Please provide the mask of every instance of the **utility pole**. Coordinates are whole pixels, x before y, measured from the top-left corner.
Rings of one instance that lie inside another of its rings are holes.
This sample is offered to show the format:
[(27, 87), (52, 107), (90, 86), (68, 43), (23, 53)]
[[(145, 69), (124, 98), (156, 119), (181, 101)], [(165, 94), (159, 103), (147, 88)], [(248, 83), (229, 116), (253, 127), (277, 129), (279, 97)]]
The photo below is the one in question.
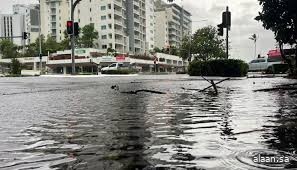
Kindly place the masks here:
[(72, 67), (72, 74), (76, 74), (75, 65), (75, 49), (74, 45), (75, 41), (75, 37), (74, 33), (75, 31), (74, 16), (74, 12), (77, 5), (81, 0), (76, 0), (74, 3), (73, 0), (71, 0), (71, 13), (72, 29), (72, 34), (70, 34), (71, 38), (71, 51)]
[(226, 13), (228, 14), (225, 15), (227, 24), (226, 33), (226, 57), (228, 60), (229, 54), (229, 30), (230, 28), (229, 23), (230, 23), (228, 15), (229, 11), (229, 7), (227, 5), (226, 9)]
[(38, 20), (39, 24), (39, 57), (40, 61), (39, 65), (40, 75), (42, 72), (42, 49), (41, 34), (41, 9), (39, 4)]
[(72, 74), (74, 75), (76, 71), (75, 68), (75, 56), (74, 37), (75, 39), (74, 34), (74, 23), (73, 25), (74, 21), (74, 9), (75, 7), (73, 3), (73, 0), (71, 0), (71, 13), (72, 29), (72, 35), (70, 35), (71, 37), (71, 51), (72, 67)]
[(223, 22), (222, 23), (218, 25), (218, 34), (219, 36), (223, 36), (224, 34), (224, 28), (226, 28), (226, 57), (228, 60), (229, 54), (229, 33), (231, 26), (231, 11), (230, 13), (229, 8), (227, 5), (225, 13), (223, 11), (222, 18)]

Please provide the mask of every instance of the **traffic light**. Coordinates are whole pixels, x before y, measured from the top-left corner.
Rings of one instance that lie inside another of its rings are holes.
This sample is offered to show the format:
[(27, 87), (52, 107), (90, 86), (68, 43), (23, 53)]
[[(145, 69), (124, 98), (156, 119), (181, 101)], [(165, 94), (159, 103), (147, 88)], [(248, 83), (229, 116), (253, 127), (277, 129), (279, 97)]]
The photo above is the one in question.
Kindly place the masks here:
[(67, 34), (72, 35), (73, 33), (73, 22), (71, 21), (67, 21)]
[(231, 26), (231, 12), (227, 11), (225, 12), (223, 12), (222, 17), (223, 24), (222, 22), (222, 24), (224, 28), (230, 28)]
[(218, 34), (219, 36), (223, 36), (224, 34), (224, 29), (222, 28), (224, 28), (223, 24), (216, 25), (218, 26)]
[(25, 40), (28, 39), (28, 33), (27, 32), (23, 32), (22, 38)]
[(80, 30), (78, 22), (74, 22), (74, 35), (77, 36), (79, 35), (80, 31)]

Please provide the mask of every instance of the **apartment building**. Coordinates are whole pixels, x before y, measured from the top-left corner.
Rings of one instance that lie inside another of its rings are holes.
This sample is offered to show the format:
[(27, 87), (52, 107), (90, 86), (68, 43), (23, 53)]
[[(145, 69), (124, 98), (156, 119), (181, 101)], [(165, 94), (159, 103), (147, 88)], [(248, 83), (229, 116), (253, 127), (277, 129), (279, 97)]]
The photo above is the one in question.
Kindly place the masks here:
[(167, 4), (165, 3), (161, 0), (157, 0), (155, 4), (156, 4), (155, 17), (155, 28), (156, 26), (154, 37), (155, 35), (155, 46), (159, 48), (167, 48), (171, 46), (175, 46), (176, 47), (180, 46), (182, 40), (184, 36), (190, 35), (192, 30), (192, 23), (191, 16), (190, 12), (189, 12), (182, 7), (174, 3), (172, 4)]
[(45, 37), (50, 36), (56, 39), (56, 41), (60, 42), (61, 41), (65, 38), (64, 36), (64, 32), (66, 29), (66, 23), (70, 18), (70, 0), (40, 0), (40, 5), (41, 17), (40, 15), (41, 21), (41, 32)]
[[(147, 16), (146, 11), (146, 4), (148, 0), (84, 0), (78, 4), (75, 10), (75, 21), (79, 23), (80, 27), (90, 24), (93, 24), (100, 37), (94, 42), (97, 49), (106, 49), (110, 48), (114, 49), (119, 53), (123, 53), (142, 54), (146, 52), (147, 48), (147, 43), (146, 28), (147, 24), (146, 19)], [(64, 31), (66, 28), (66, 23), (70, 18), (70, 1), (66, 0), (40, 0), (42, 25), (42, 35), (55, 37), (58, 42), (64, 39)]]
[(155, 41), (154, 37), (155, 31), (155, 5), (154, 0), (146, 0), (146, 40), (147, 46), (146, 46), (149, 51), (154, 49), (155, 45), (154, 46)]
[(15, 38), (12, 37), (21, 36), (25, 29), (25, 24), (24, 17), (23, 15), (15, 14), (0, 14), (0, 37), (6, 37), (7, 39), (11, 39), (11, 41), (15, 44), (19, 46), (25, 45), (25, 42), (21, 37)]
[(27, 40), (26, 39), (26, 44), (34, 43), (35, 41), (39, 36), (39, 28), (40, 30), (39, 21), (39, 5), (37, 4), (26, 5), (22, 4), (15, 4), (17, 5), (13, 5), (13, 14), (16, 15), (16, 14), (25, 16), (24, 17), (24, 32), (28, 32), (29, 34), (29, 36)]

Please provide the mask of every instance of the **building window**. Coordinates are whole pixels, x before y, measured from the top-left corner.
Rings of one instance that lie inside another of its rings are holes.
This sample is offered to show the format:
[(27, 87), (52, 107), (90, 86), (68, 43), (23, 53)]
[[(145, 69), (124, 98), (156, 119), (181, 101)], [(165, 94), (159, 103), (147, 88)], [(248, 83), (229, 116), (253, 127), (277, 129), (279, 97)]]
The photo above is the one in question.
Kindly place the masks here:
[(102, 25), (101, 28), (101, 30), (106, 30), (106, 25)]
[(112, 24), (108, 24), (108, 28), (111, 29), (112, 29)]
[(106, 6), (101, 6), (101, 11), (102, 11), (106, 10)]
[(101, 15), (101, 20), (106, 20), (106, 15), (102, 16)]
[(111, 9), (111, 4), (108, 4), (108, 9)]
[(102, 45), (102, 49), (107, 49), (107, 45)]
[(90, 12), (92, 12), (92, 8), (90, 8)]
[(107, 39), (107, 35), (102, 35), (101, 39), (102, 38), (103, 39)]

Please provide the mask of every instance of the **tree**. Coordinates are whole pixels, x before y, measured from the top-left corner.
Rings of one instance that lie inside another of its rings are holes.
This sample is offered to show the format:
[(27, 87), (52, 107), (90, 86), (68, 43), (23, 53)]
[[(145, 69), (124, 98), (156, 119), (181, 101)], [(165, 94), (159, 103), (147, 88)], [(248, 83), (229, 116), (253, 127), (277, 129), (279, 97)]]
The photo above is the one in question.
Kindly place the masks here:
[(3, 58), (15, 58), (19, 56), (18, 52), (18, 48), (15, 44), (14, 45), (12, 41), (7, 39), (4, 39), (0, 41), (0, 53), (2, 54)]
[(39, 55), (39, 45), (37, 48), (36, 43), (33, 43), (28, 45), (25, 47), (25, 52), (24, 57), (35, 57)]
[(80, 39), (82, 47), (87, 48), (93, 48), (94, 46), (94, 40), (98, 39), (98, 33), (95, 29), (93, 24), (91, 24), (84, 26), (82, 29), (82, 35)]
[(193, 40), (189, 39), (192, 37), (189, 36), (187, 36), (183, 38), (179, 51), (180, 51), (180, 55), (183, 60), (185, 60), (189, 59), (191, 51), (191, 41)]
[(15, 75), (20, 75), (21, 73), (21, 64), (18, 59), (14, 58), (11, 60), (10, 69), (11, 69), (10, 74)]
[(253, 41), (255, 46), (255, 47), (254, 51), (255, 49), (254, 54), (255, 59), (256, 58), (257, 52), (257, 44), (258, 36), (255, 34), (253, 34), (249, 39)]
[(117, 52), (115, 49), (109, 48), (107, 50), (107, 55), (110, 56), (116, 56), (116, 52)]
[(153, 49), (154, 54), (155, 53), (161, 53), (162, 51), (160, 48), (156, 47)]
[(53, 37), (49, 36), (48, 36), (46, 41), (45, 44), (45, 51), (50, 53), (54, 53), (60, 50), (62, 50), (62, 48), (59, 43), (57, 43), (55, 39)]
[(197, 30), (192, 37), (185, 37), (183, 41), (180, 49), (181, 55), (183, 59), (187, 59), (188, 57), (193, 55), (196, 59), (206, 61), (212, 59), (223, 58), (227, 57), (224, 51), (224, 42), (223, 40), (219, 38), (216, 28), (211, 26), (209, 26)]
[[(255, 19), (258, 21), (262, 21), (264, 29), (271, 30), (274, 32), (275, 38), (279, 45), (281, 52), (283, 58), (288, 62), (290, 69), (290, 74), (297, 76), (297, 67), (296, 63), (297, 59), (297, 0), (258, 0), (260, 5), (262, 6), (262, 11), (260, 11), (258, 16)], [(293, 47), (295, 46), (295, 58), (292, 58), (292, 60), (285, 56), (283, 49), (283, 45), (289, 45)]]

